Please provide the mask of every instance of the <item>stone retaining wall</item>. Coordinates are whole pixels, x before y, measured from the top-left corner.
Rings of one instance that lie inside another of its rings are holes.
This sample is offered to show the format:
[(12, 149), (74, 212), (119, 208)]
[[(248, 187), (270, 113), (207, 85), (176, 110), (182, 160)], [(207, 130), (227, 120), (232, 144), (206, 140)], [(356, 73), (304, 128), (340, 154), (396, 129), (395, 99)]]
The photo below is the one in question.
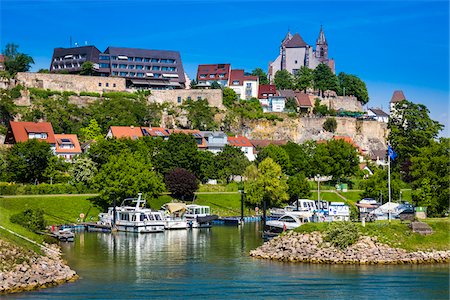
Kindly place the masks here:
[(301, 262), (331, 264), (407, 264), (430, 263), (450, 263), (450, 251), (435, 251), (425, 252), (421, 251), (409, 252), (403, 249), (393, 248), (387, 245), (378, 242), (376, 237), (361, 237), (358, 242), (348, 247), (344, 250), (336, 248), (329, 243), (323, 241), (323, 237), (321, 233), (315, 232), (308, 234), (302, 234), (294, 232), (289, 232), (285, 235), (277, 237), (265, 243), (257, 249), (251, 251), (249, 255), (257, 258), (268, 259), (290, 262)]

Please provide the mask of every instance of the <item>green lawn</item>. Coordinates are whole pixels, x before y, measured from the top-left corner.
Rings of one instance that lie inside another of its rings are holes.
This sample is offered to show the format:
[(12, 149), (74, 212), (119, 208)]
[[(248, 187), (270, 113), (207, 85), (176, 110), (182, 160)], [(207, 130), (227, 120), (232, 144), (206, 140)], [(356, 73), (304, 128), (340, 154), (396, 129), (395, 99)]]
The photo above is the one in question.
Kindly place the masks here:
[[(363, 227), (359, 222), (358, 229), (362, 235), (377, 236), (379, 241), (394, 247), (401, 248), (412, 251), (436, 249), (434, 250), (450, 250), (450, 222), (448, 218), (441, 218), (437, 219), (427, 219), (423, 221), (427, 223), (433, 228), (434, 233), (430, 235), (424, 236), (412, 232), (409, 228), (407, 223), (402, 223), (398, 220), (394, 220), (390, 223), (387, 221), (378, 221), (371, 223), (366, 223), (366, 227)], [(329, 223), (308, 223), (296, 229), (299, 232), (325, 231), (329, 225)]]

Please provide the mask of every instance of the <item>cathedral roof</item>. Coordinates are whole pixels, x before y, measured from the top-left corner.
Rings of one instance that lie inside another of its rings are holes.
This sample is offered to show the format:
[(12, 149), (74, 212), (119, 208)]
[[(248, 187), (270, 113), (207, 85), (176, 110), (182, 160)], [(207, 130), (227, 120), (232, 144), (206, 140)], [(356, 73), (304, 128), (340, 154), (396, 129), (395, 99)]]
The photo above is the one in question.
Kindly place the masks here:
[(298, 33), (297, 33), (285, 44), (286, 48), (297, 48), (306, 47), (307, 45), (306, 43)]
[(322, 26), (321, 26), (319, 34), (319, 36), (316, 42), (317, 44), (321, 44), (322, 45), (327, 44), (327, 43), (324, 32)]
[(393, 103), (401, 102), (401, 101), (406, 99), (402, 90), (398, 90), (394, 91), (394, 92), (390, 102)]

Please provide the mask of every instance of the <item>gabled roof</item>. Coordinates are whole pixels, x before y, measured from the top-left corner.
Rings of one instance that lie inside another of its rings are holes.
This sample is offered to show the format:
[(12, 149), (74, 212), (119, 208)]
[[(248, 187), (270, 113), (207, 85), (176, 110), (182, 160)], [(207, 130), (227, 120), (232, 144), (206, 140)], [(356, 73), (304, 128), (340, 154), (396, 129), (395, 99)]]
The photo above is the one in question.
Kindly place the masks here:
[[(204, 64), (202, 65), (198, 65), (197, 76), (197, 81), (204, 81), (208, 80), (209, 81), (228, 80), (231, 67), (231, 65), (229, 64)], [(205, 75), (205, 78), (201, 78), (201, 75)], [(223, 73), (223, 77), (218, 76)], [(211, 78), (210, 75), (214, 75)]]
[(286, 41), (285, 47), (288, 48), (297, 48), (306, 47), (307, 45), (306, 43), (298, 33), (296, 33), (287, 43)]
[(180, 134), (193, 135), (197, 143), (198, 148), (207, 148), (207, 143), (205, 139), (201, 133), (200, 130), (182, 129), (173, 129), (168, 131), (172, 134)]
[(228, 137), (228, 142), (231, 146), (240, 147), (253, 147), (253, 146), (249, 139), (244, 136), (235, 136), (233, 137)]
[(378, 108), (369, 108), (369, 110), (373, 112), (376, 116), (381, 117), (389, 117), (389, 115), (385, 112), (382, 110)]
[[(230, 85), (243, 85), (243, 81), (258, 81), (258, 76), (253, 76), (245, 75), (245, 74), (243, 69), (238, 69), (234, 70), (231, 70), (230, 75)], [(239, 83), (237, 84), (233, 84), (236, 80)]]
[(143, 134), (140, 127), (130, 126), (111, 126), (110, 129), (112, 136), (116, 138), (128, 138), (135, 139), (139, 138), (143, 136)]
[(406, 99), (402, 90), (395, 90), (393, 94), (390, 102), (393, 103), (401, 102), (401, 101)]
[(263, 94), (271, 94), (275, 95), (277, 91), (276, 90), (276, 86), (274, 85), (267, 84), (265, 85), (259, 85), (258, 98), (261, 99), (267, 98), (269, 96), (263, 96)]
[[(66, 153), (81, 154), (81, 148), (76, 134), (55, 134), (56, 144), (56, 148), (55, 152), (58, 154), (59, 153)], [(66, 144), (71, 144), (75, 147), (72, 148), (62, 149), (62, 146)]]
[(295, 97), (297, 101), (299, 107), (311, 107), (313, 106), (310, 99), (309, 95), (306, 94), (302, 92), (295, 92)]
[(143, 136), (162, 137), (168, 137), (170, 134), (168, 130), (164, 128), (160, 127), (141, 127), (141, 130), (143, 134)]
[(295, 92), (292, 90), (288, 90), (289, 89), (285, 90), (278, 90), (278, 95), (286, 98), (295, 98)]
[(20, 122), (10, 121), (10, 126), (6, 135), (4, 144), (13, 144), (19, 142), (24, 142), (28, 140), (29, 133), (47, 133), (47, 139), (42, 139), (40, 140), (52, 144), (56, 143), (53, 129), (51, 123), (47, 122)]
[(253, 139), (249, 141), (251, 142), (251, 144), (255, 147), (263, 148), (268, 146), (271, 145), (275, 145), (280, 146), (285, 145), (287, 144), (287, 140), (273, 140), (263, 139), (259, 140)]

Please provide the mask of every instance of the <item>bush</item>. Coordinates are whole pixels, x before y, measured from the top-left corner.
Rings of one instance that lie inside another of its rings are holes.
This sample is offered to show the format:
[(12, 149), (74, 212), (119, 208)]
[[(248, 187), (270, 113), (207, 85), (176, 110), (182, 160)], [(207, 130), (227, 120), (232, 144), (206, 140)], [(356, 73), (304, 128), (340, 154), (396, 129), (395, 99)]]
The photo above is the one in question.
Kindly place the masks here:
[(359, 234), (357, 226), (353, 223), (349, 222), (333, 222), (325, 232), (325, 236), (324, 240), (341, 249), (344, 249), (356, 242), (359, 238)]
[(58, 91), (54, 91), (47, 89), (48, 90), (36, 88), (28, 88), (28, 90), (30, 93), (30, 95), (36, 98), (40, 98), (47, 99), (52, 96), (57, 95), (61, 95), (61, 92)]
[(136, 99), (138, 98), (138, 94), (137, 93), (119, 92), (104, 92), (102, 96), (106, 98), (125, 98)]
[(333, 134), (336, 130), (337, 128), (337, 122), (335, 118), (327, 118), (325, 122), (323, 124), (322, 128), (328, 132), (332, 132)]
[(181, 168), (174, 168), (165, 175), (165, 182), (168, 190), (174, 197), (184, 199), (185, 197), (192, 198), (194, 194), (198, 189), (198, 183), (197, 179), (194, 174), (185, 169)]
[(13, 88), (10, 90), (10, 95), (12, 99), (16, 99), (21, 97), (21, 90), (23, 90), (23, 86), (19, 84), (20, 85), (17, 85)]
[(37, 231), (44, 230), (45, 228), (44, 211), (41, 209), (28, 209), (20, 213), (16, 214), (15, 214), (10, 217), (10, 222), (18, 224), (33, 231)]
[(65, 97), (72, 96), (78, 96), (78, 94), (76, 92), (72, 91), (65, 91), (61, 94)]
[(80, 92), (79, 95), (82, 96), (98, 97), (102, 96), (99, 94), (101, 93), (93, 92)]

